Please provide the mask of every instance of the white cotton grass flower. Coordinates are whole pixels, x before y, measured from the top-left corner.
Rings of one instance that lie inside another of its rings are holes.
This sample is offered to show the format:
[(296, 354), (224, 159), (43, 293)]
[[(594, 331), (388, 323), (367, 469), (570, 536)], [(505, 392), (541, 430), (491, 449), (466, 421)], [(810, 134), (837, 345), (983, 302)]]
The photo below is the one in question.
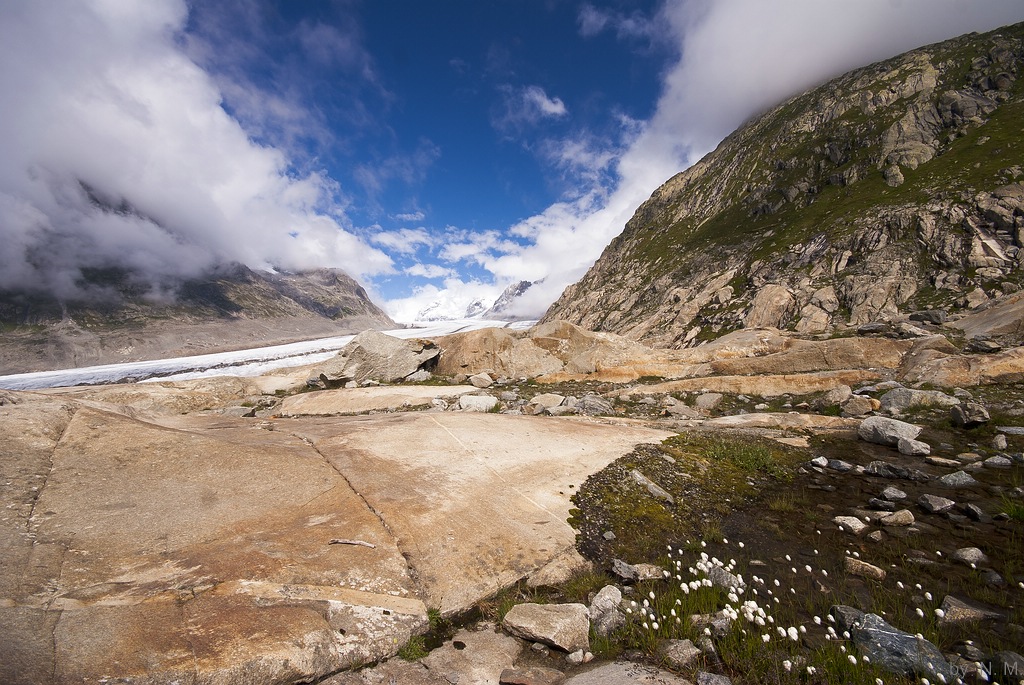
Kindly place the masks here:
[(809, 565), (805, 565), (804, 569), (805, 567), (806, 572), (811, 573), (813, 573), (812, 567)]
[(786, 562), (791, 562), (792, 560), (791, 556), (789, 554), (785, 555)]
[(790, 640), (795, 641), (799, 641), (799, 633), (795, 627), (790, 627), (785, 631)]
[(764, 643), (768, 643), (770, 640), (770, 634), (766, 633), (761, 635), (761, 638)]
[(825, 569), (821, 569), (821, 573), (824, 577), (828, 577), (828, 573)]
[(807, 666), (806, 671), (807, 675), (809, 676), (813, 676), (816, 672), (817, 671), (816, 667), (812, 666)]
[(655, 620), (652, 624), (652, 628), (655, 632), (656, 631), (659, 629), (659, 623), (656, 621)]
[(918, 617), (920, 618), (924, 618), (924, 611), (919, 606), (915, 611)]
[(728, 544), (728, 539), (724, 538), (723, 537), (722, 543), (726, 545)]
[(901, 590), (903, 590), (905, 586), (904, 585), (902, 581), (897, 581), (896, 586)]
[(739, 542), (738, 543), (738, 547), (742, 549), (743, 548), (745, 547), (744, 543), (741, 541)]
[(817, 625), (821, 625), (822, 621), (821, 617), (817, 615), (816, 614), (813, 618), (813, 622)]
[(924, 595), (925, 599), (929, 601), (931, 601), (933, 598), (932, 594), (929, 592), (925, 592)]
[(787, 633), (786, 629), (781, 626), (776, 626), (776, 630), (782, 639), (787, 637)]
[(940, 608), (935, 608), (934, 612), (937, 618), (941, 619), (945, 617), (945, 611)]
[(880, 678), (876, 678), (875, 681), (875, 685), (884, 685), (884, 681)]
[(784, 669), (787, 673), (792, 671), (792, 663), (789, 659), (782, 661), (782, 665)]
[(857, 665), (857, 658), (853, 655), (851, 654), (847, 657), (851, 664), (856, 665)]

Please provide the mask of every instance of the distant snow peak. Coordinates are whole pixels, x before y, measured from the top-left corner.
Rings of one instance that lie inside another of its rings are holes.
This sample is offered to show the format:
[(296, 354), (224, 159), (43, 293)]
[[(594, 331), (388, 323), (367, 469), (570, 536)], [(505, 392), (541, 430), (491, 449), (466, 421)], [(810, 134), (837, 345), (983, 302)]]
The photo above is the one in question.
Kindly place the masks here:
[(529, 318), (515, 314), (513, 311), (518, 301), (536, 282), (522, 280), (510, 284), (495, 301), (489, 309), (482, 314), (482, 318), (490, 320), (506, 320), (511, 321)]

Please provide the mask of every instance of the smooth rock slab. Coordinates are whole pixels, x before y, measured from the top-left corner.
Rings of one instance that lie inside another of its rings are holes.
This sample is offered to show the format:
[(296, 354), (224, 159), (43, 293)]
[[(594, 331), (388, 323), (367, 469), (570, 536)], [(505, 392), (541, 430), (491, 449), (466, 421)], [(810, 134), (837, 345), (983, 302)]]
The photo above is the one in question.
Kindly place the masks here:
[(431, 673), (440, 675), (449, 683), (494, 683), (504, 670), (513, 666), (522, 649), (521, 643), (512, 637), (495, 630), (494, 623), (481, 623), (472, 630), (463, 629), (458, 631), (451, 640), (428, 654), (422, 661)]
[(500, 685), (558, 685), (565, 680), (565, 674), (560, 670), (539, 666), (529, 666), (531, 667), (509, 668), (502, 671), (498, 681)]
[(543, 642), (568, 652), (589, 649), (589, 634), (590, 626), (589, 613), (586, 606), (578, 603), (551, 605), (526, 603), (514, 606), (505, 616), (502, 623), (503, 628), (511, 634), (526, 640)]
[(396, 410), (413, 406), (429, 405), (434, 398), (454, 398), (477, 390), (470, 386), (377, 386), (360, 388), (327, 390), (292, 395), (285, 399), (279, 412), (281, 416), (291, 417), (306, 416), (325, 416), (363, 413), (373, 411)]
[(879, 496), (883, 499), (891, 501), (895, 501), (907, 498), (907, 493), (897, 488), (888, 485)]

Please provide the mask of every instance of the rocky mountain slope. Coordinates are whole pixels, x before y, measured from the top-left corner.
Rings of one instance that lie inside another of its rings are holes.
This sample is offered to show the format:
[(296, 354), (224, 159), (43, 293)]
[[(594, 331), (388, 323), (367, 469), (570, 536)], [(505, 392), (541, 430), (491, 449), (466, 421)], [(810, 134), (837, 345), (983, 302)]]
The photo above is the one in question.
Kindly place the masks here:
[[(987, 300), (1020, 290), (1024, 234), (1024, 129), (1024, 89), (1018, 76), (1024, 59), (1024, 23), (985, 34), (972, 34), (923, 48), (849, 73), (783, 103), (737, 130), (701, 161), (668, 181), (645, 202), (582, 280), (565, 291), (543, 320), (565, 319), (590, 329), (617, 332), (658, 346), (689, 347), (741, 327), (773, 326), (811, 335), (876, 320), (894, 319), (917, 310), (936, 310), (937, 319), (985, 306)], [(1024, 330), (1006, 331), (1018, 343)]]
[(54, 297), (0, 291), (0, 326), (5, 344), (0, 348), (0, 374), (204, 353), (361, 331), (370, 328), (395, 328), (395, 322), (370, 300), (362, 286), (339, 270), (323, 269), (300, 273), (256, 271), (238, 263), (221, 267), (202, 278), (183, 281), (168, 295), (160, 298), (136, 286), (132, 274), (116, 268), (82, 275), (90, 279), (90, 292), (104, 292), (105, 296), (76, 301), (59, 301)]

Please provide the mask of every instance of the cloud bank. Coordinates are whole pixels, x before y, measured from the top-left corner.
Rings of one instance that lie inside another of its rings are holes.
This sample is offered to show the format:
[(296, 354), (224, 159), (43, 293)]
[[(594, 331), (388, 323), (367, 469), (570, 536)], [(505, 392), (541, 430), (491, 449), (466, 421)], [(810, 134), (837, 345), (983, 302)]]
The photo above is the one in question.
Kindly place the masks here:
[(515, 314), (538, 317), (565, 287), (581, 277), (649, 195), (670, 177), (697, 161), (743, 122), (791, 96), (852, 69), (967, 32), (985, 31), (1024, 19), (1024, 11), (1017, 0), (857, 0), (791, 0), (769, 3), (757, 0), (669, 0), (655, 18), (603, 12), (588, 4), (582, 7), (578, 24), (581, 35), (592, 37), (609, 31), (622, 41), (641, 38), (675, 46), (677, 58), (666, 70), (655, 113), (647, 122), (624, 121), (618, 137), (604, 138), (583, 132), (567, 139), (549, 140), (544, 147), (549, 163), (574, 177), (580, 190), (510, 228), (510, 233), (523, 239), (527, 245), (495, 245), (473, 257), (494, 275), (497, 284), (548, 277), (517, 304)]
[[(367, 244), (350, 229), (336, 182), (317, 170), (295, 170), (282, 150), (255, 142), (222, 105), (222, 92), (208, 74), (184, 54), (182, 34), (189, 11), (183, 0), (147, 0), (143, 2), (104, 2), (100, 0), (49, 0), (45, 2), (11, 2), (0, 4), (0, 93), (7, 104), (0, 111), (0, 289), (37, 290), (68, 296), (77, 291), (82, 269), (120, 266), (140, 271), (157, 287), (181, 277), (192, 276), (217, 263), (235, 260), (249, 265), (295, 269), (323, 266), (339, 267), (360, 278), (393, 269), (389, 255)], [(345, 59), (342, 44), (322, 59)]]

